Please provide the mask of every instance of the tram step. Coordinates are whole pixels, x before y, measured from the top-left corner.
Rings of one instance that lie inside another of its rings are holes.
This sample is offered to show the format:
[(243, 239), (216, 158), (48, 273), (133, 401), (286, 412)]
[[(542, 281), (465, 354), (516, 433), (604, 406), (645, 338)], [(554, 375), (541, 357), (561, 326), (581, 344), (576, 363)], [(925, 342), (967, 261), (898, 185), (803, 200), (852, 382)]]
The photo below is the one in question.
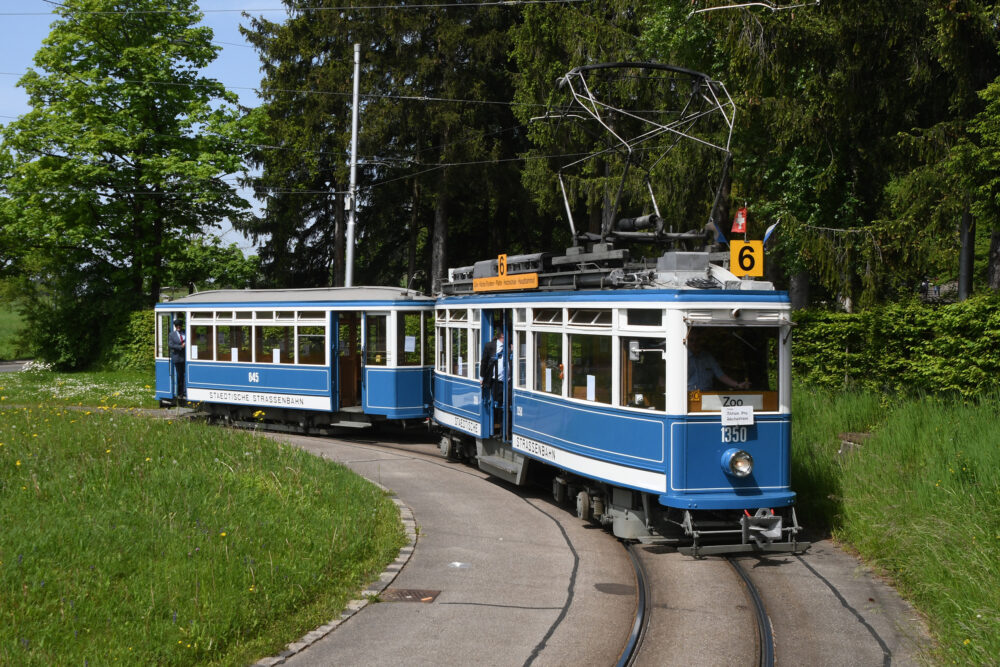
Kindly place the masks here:
[(509, 474), (515, 475), (521, 470), (521, 464), (515, 462), (498, 456), (480, 455), (478, 459), (481, 465), (485, 465), (500, 470)]
[(348, 421), (340, 421), (336, 422), (331, 422), (330, 427), (364, 429), (371, 428), (372, 426), (371, 422)]

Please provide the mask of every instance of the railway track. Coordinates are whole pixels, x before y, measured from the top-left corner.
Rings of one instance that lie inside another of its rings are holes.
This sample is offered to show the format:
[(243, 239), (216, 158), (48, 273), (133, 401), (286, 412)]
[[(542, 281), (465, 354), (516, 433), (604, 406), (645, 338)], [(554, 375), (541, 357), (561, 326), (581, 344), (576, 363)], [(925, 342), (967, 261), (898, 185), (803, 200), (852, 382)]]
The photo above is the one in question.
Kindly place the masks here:
[(736, 559), (728, 556), (724, 558), (743, 582), (746, 592), (753, 606), (756, 624), (756, 637), (757, 651), (760, 667), (773, 667), (775, 661), (774, 642), (773, 632), (770, 620), (759, 592), (752, 580)]
[[(754, 664), (771, 667), (775, 664), (775, 646), (772, 625), (760, 592), (752, 579), (736, 558), (728, 557), (695, 561), (676, 558), (677, 554), (660, 551), (649, 552), (637, 545), (626, 544), (625, 548), (631, 559), (636, 583), (636, 607), (631, 631), (617, 663), (617, 667), (653, 665), (683, 665), (708, 659), (716, 664)], [(740, 595), (733, 586), (743, 589), (745, 595)]]
[(629, 556), (634, 569), (636, 582), (637, 598), (635, 616), (630, 634), (616, 667), (630, 667), (635, 664), (649, 621), (651, 597), (650, 593), (649, 578), (641, 560), (638, 556), (630, 543), (626, 542), (624, 546)]

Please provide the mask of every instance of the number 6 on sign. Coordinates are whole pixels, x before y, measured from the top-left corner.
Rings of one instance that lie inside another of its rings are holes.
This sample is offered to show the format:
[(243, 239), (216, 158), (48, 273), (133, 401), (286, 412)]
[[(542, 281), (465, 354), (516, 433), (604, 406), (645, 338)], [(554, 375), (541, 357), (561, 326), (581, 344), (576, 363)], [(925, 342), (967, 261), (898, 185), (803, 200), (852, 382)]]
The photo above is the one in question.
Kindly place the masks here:
[(737, 276), (763, 277), (763, 241), (730, 241), (730, 271)]

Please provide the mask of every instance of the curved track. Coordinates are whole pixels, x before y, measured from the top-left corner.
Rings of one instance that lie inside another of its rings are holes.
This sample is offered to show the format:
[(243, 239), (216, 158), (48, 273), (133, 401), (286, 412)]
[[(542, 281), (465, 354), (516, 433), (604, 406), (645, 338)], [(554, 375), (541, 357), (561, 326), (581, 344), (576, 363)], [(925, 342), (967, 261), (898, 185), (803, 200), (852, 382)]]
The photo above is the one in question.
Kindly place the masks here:
[(736, 559), (727, 556), (725, 559), (742, 580), (749, 598), (753, 605), (756, 622), (757, 651), (759, 658), (758, 664), (762, 667), (774, 667), (774, 640), (772, 626), (762, 599), (755, 585)]
[(642, 562), (631, 547), (631, 544), (626, 542), (624, 546), (629, 556), (635, 572), (637, 597), (635, 614), (631, 632), (616, 667), (628, 667), (635, 664), (636, 658), (648, 625), (650, 600), (649, 579)]

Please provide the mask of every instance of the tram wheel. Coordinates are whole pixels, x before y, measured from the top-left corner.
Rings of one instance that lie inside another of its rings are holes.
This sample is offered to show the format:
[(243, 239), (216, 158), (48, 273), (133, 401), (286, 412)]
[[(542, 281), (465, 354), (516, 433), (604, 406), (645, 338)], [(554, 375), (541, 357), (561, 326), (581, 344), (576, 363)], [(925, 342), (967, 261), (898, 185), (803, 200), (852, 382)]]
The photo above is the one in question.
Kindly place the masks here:
[(579, 519), (583, 521), (590, 521), (590, 498), (589, 494), (586, 490), (582, 490), (577, 494), (576, 501), (576, 514)]

